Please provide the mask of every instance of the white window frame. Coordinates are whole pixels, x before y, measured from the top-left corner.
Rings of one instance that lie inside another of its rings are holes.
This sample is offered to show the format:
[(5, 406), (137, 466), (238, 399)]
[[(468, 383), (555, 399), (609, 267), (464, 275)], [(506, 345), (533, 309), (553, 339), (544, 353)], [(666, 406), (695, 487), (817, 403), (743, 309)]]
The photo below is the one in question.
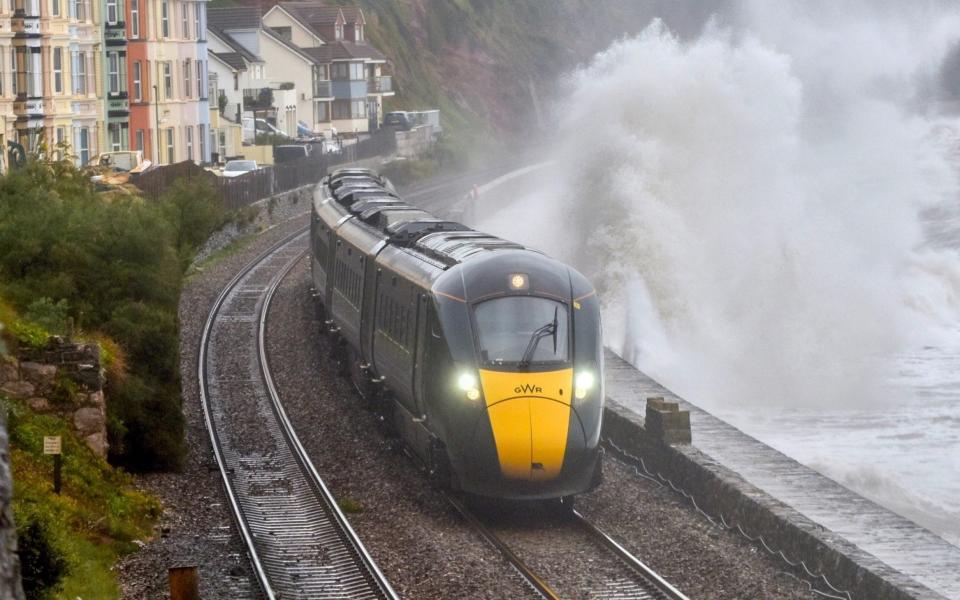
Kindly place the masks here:
[(113, 25), (119, 23), (119, 0), (106, 0), (106, 23)]
[(198, 162), (202, 163), (206, 162), (205, 152), (206, 148), (206, 142), (205, 138), (206, 132), (206, 128), (204, 124), (198, 124), (198, 141), (199, 151)]
[(203, 85), (203, 73), (204, 61), (197, 59), (195, 63), (196, 67), (196, 79), (197, 99), (204, 99), (204, 90), (206, 89)]
[(188, 58), (184, 60), (183, 66), (184, 88), (184, 98), (192, 98), (192, 86), (191, 63), (191, 59)]
[(120, 91), (120, 57), (118, 52), (107, 52), (107, 61), (108, 65), (107, 69), (108, 83), (108, 91), (112, 94), (118, 94)]
[(164, 99), (168, 100), (172, 99), (173, 93), (173, 75), (172, 62), (170, 61), (161, 62), (162, 66), (164, 88)]
[(184, 40), (190, 39), (189, 14), (188, 4), (185, 2), (181, 2), (181, 9), (182, 31), (182, 36)]
[(199, 40), (203, 40), (203, 32), (201, 27), (202, 21), (202, 11), (204, 3), (199, 1), (194, 3), (195, 10), (194, 11), (194, 21), (195, 39)]
[(80, 165), (82, 166), (89, 162), (89, 154), (90, 150), (89, 145), (90, 137), (89, 132), (89, 128), (85, 127), (81, 127), (78, 132), (77, 155)]
[(141, 61), (134, 61), (133, 66), (133, 83), (134, 101), (142, 101), (142, 65)]
[(186, 126), (185, 129), (186, 151), (186, 155), (187, 160), (193, 161), (193, 126)]
[(170, 14), (169, 0), (161, 0), (161, 37), (166, 38), (170, 38), (169, 20)]
[(54, 89), (54, 93), (59, 94), (63, 93), (63, 47), (54, 47), (52, 57)]
[(131, 38), (136, 39), (140, 38), (139, 6), (139, 0), (131, 0)]
[(138, 129), (135, 133), (135, 150), (143, 152), (145, 151), (145, 135), (143, 129)]
[(61, 0), (51, 0), (51, 15), (54, 17), (61, 17)]
[(166, 130), (167, 152), (168, 164), (174, 164), (175, 158), (174, 128), (171, 127)]

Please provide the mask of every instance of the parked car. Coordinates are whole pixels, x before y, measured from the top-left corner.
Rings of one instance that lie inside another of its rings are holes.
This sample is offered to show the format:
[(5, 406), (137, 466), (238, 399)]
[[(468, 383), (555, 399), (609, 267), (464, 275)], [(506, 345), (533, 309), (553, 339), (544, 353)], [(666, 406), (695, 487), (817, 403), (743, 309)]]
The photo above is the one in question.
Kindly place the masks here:
[(255, 171), (259, 168), (255, 160), (234, 160), (226, 163), (221, 174), (224, 177), (236, 177), (252, 171)]
[(261, 118), (248, 117), (242, 117), (243, 135), (244, 141), (250, 142), (254, 142), (256, 135), (263, 134), (273, 135), (286, 138), (293, 139), (288, 135), (266, 120)]
[(280, 145), (274, 146), (273, 151), (274, 162), (278, 164), (296, 160), (311, 156), (313, 151), (312, 145), (306, 144), (292, 144), (290, 145)]
[(386, 114), (383, 122), (383, 126), (405, 131), (411, 129), (413, 124), (407, 112), (405, 111), (394, 111)]

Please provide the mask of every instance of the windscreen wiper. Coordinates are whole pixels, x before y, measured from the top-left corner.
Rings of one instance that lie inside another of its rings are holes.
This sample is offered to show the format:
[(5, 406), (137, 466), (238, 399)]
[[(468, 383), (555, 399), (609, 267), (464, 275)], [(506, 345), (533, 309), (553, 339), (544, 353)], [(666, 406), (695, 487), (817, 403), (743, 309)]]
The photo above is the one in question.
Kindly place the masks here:
[(531, 336), (522, 358), (517, 365), (522, 368), (528, 368), (538, 345), (541, 339), (548, 336), (553, 336), (554, 347), (552, 349), (556, 355), (557, 345), (558, 315), (558, 308), (555, 308), (553, 320), (532, 332)]

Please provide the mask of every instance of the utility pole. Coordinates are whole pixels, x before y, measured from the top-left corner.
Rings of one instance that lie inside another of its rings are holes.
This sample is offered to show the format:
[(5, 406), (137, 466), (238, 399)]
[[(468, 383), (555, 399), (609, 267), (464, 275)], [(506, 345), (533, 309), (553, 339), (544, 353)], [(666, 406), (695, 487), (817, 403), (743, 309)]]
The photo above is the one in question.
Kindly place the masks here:
[(159, 97), (158, 84), (153, 85), (154, 94), (155, 116), (156, 127), (154, 136), (156, 140), (156, 149), (155, 164), (159, 165), (161, 161), (160, 146), (160, 130)]

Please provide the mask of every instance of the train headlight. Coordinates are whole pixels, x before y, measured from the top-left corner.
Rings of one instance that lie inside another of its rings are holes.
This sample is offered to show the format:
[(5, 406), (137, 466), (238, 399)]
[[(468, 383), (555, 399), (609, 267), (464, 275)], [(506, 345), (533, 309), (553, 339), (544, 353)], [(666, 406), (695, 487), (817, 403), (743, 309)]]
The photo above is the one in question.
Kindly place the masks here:
[(582, 371), (577, 373), (574, 380), (574, 394), (576, 399), (584, 399), (595, 384), (595, 378), (592, 372), (586, 371)]
[(477, 400), (480, 396), (480, 392), (476, 376), (468, 372), (464, 372), (459, 375), (457, 382), (458, 387), (463, 391), (469, 400)]

